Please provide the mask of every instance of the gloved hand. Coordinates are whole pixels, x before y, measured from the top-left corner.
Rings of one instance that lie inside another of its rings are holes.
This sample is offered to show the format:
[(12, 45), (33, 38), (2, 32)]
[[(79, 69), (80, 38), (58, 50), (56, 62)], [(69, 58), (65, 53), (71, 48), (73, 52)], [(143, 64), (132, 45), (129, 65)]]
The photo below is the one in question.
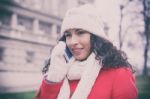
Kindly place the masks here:
[(61, 41), (53, 48), (51, 55), (51, 59), (49, 69), (47, 74), (47, 78), (45, 78), (49, 81), (56, 82), (61, 82), (65, 77), (68, 71), (69, 67), (66, 62), (64, 55), (64, 53), (66, 46), (65, 42)]

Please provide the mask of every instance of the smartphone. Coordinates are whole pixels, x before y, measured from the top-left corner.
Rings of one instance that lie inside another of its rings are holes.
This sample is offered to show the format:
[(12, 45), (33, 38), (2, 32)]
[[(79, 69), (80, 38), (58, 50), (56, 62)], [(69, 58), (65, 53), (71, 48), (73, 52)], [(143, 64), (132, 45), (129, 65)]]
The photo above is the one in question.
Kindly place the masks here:
[(65, 57), (68, 62), (69, 60), (72, 56), (72, 54), (69, 49), (70, 48), (66, 47), (65, 52)]
[[(68, 47), (67, 46), (65, 50), (64, 53), (65, 51), (64, 55), (66, 59), (67, 63), (72, 56), (73, 56)], [(64, 41), (65, 43), (65, 36), (64, 36), (60, 38), (59, 41)]]

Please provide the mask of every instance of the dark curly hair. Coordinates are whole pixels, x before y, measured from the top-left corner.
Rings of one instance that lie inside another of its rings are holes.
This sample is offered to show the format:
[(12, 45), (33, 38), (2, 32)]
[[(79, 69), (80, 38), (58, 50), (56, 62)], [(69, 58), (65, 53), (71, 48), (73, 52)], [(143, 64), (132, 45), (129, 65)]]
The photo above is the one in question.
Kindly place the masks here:
[[(99, 63), (102, 64), (103, 69), (115, 68), (122, 67), (127, 67), (131, 68), (132, 72), (134, 72), (134, 71), (131, 64), (129, 63), (126, 55), (123, 51), (119, 50), (109, 41), (101, 37), (99, 37), (93, 34), (91, 34), (91, 40), (92, 50), (96, 55), (96, 59), (99, 60)], [(50, 57), (49, 59), (42, 71), (44, 73), (46, 73), (48, 70), (48, 68), (50, 64)], [(59, 40), (63, 41), (66, 41), (65, 36), (64, 36)]]
[(102, 63), (103, 68), (113, 68), (124, 67), (128, 67), (132, 69), (133, 71), (132, 66), (129, 62), (128, 62), (126, 54), (122, 51), (117, 49), (111, 42), (105, 39), (92, 34), (91, 37), (91, 42), (93, 51), (96, 55), (96, 59), (101, 61), (98, 62)]

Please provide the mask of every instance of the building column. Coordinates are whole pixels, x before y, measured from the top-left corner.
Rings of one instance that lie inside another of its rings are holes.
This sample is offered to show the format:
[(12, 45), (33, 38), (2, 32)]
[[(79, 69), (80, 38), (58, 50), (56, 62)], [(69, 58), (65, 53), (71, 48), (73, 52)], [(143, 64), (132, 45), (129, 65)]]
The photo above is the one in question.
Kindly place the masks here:
[(54, 23), (52, 26), (52, 32), (51, 30), (52, 38), (56, 39), (57, 37), (57, 27)]
[(38, 19), (34, 19), (33, 24), (33, 33), (34, 33), (38, 32), (39, 28), (39, 20)]
[(58, 15), (58, 0), (54, 0), (52, 1), (53, 5), (52, 4), (53, 13), (54, 15)]
[(11, 28), (17, 28), (17, 14), (14, 13), (11, 17)]

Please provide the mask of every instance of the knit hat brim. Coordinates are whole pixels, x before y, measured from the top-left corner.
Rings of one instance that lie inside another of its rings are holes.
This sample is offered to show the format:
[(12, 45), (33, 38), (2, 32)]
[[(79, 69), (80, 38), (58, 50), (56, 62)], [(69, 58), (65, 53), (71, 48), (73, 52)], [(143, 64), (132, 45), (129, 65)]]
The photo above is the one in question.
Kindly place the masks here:
[(107, 37), (105, 33), (104, 28), (103, 22), (100, 18), (100, 17), (96, 12), (95, 14), (96, 9), (94, 9), (94, 7), (88, 4), (89, 5), (84, 5), (78, 8), (74, 8), (67, 11), (66, 16), (64, 18), (61, 29), (61, 36), (63, 36), (65, 31), (71, 29), (82, 29), (87, 31), (93, 34), (103, 38), (107, 39)]

